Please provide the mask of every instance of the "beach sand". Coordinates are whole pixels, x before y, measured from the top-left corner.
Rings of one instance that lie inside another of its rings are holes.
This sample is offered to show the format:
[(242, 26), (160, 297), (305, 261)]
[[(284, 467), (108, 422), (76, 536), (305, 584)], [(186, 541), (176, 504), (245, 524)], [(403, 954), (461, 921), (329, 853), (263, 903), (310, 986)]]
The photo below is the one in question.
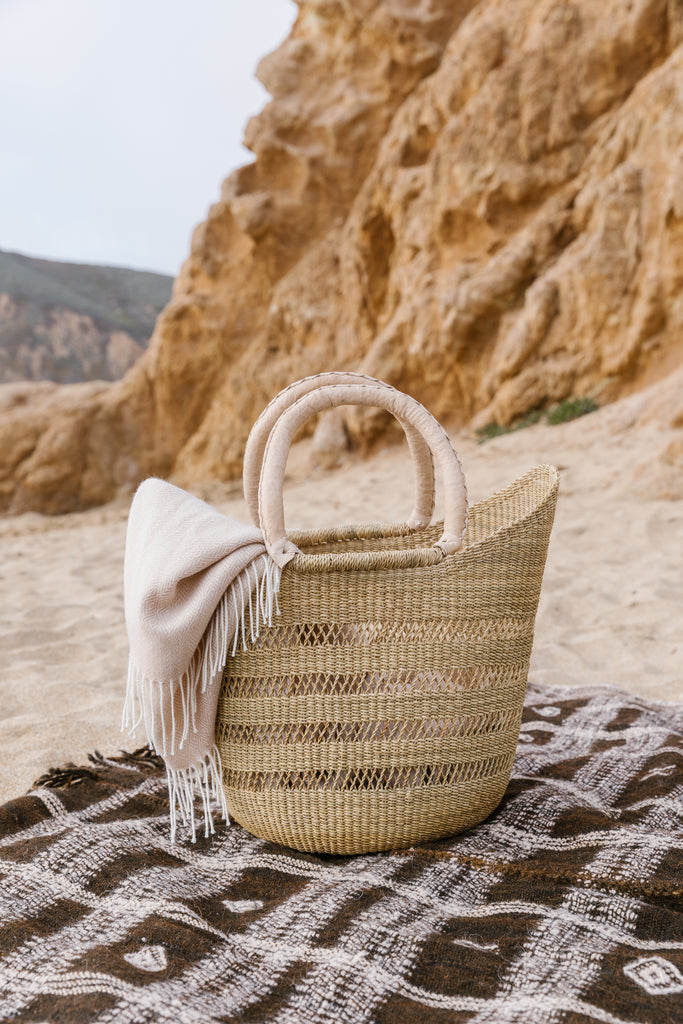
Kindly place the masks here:
[[(609, 684), (649, 698), (683, 700), (683, 500), (657, 498), (648, 467), (667, 440), (683, 434), (653, 423), (633, 427), (635, 400), (627, 400), (562, 426), (540, 425), (480, 444), (471, 435), (452, 435), (465, 467), (471, 502), (488, 496), (537, 463), (553, 463), (561, 469), (561, 489), (538, 616), (530, 679), (539, 684), (576, 687)], [(84, 762), (95, 748), (106, 755), (144, 743), (142, 732), (134, 739), (119, 732), (127, 663), (127, 642), (123, 615), (122, 569), (128, 501), (120, 501), (101, 509), (52, 519), (31, 513), (0, 520), (2, 604), (0, 642), (0, 802), (21, 794), (48, 767)], [(391, 444), (365, 461), (349, 455), (341, 467), (328, 471), (311, 468), (309, 440), (294, 446), (284, 498), (290, 528), (349, 522), (397, 521), (404, 519), (412, 503), (412, 477), (405, 447)], [(231, 516), (247, 519), (239, 483), (209, 486), (198, 493)]]

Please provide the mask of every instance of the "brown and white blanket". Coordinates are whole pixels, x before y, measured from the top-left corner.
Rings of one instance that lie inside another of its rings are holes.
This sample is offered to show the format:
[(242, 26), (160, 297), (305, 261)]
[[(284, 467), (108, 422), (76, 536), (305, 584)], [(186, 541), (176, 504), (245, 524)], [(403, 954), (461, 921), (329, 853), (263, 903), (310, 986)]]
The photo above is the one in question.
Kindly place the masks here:
[(652, 703), (612, 689), (530, 689), (511, 784), (499, 809), (482, 824), (461, 836), (402, 851), (349, 858), (304, 855), (255, 839), (235, 824), (193, 844), (169, 842), (166, 780), (161, 762), (147, 751), (110, 759), (97, 756), (87, 768), (51, 772), (30, 794), (0, 808), (0, 1021), (118, 1024), (242, 1022), (249, 1024), (438, 1024), (442, 1022), (660, 1024), (683, 1021), (683, 706)]

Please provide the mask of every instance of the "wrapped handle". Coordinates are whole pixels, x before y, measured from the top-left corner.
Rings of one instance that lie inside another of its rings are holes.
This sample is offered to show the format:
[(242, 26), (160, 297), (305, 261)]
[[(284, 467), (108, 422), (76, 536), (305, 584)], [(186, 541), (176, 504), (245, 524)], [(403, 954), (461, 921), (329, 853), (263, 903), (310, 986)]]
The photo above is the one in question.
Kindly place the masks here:
[[(399, 394), (392, 386), (366, 375), (352, 372), (334, 371), (310, 376), (295, 382), (284, 389), (268, 404), (252, 427), (246, 444), (243, 466), (243, 482), (245, 498), (253, 523), (259, 526), (259, 484), (264, 454), (270, 433), (284, 411), (289, 408), (301, 397), (323, 386), (336, 385), (370, 385), (385, 388)], [(434, 510), (435, 492), (434, 465), (429, 447), (416, 429), (409, 423), (397, 417), (405, 432), (413, 461), (415, 473), (415, 497), (414, 508), (406, 524), (411, 529), (420, 529), (430, 523)]]
[(355, 383), (323, 386), (302, 396), (282, 414), (270, 433), (265, 450), (259, 488), (259, 519), (268, 553), (281, 568), (299, 552), (296, 546), (286, 537), (283, 501), (283, 486), (286, 463), (293, 437), (306, 420), (316, 413), (342, 405), (352, 404), (383, 408), (402, 422), (408, 423), (420, 434), (441, 469), (445, 491), (445, 509), (444, 532), (434, 546), (448, 556), (460, 548), (467, 524), (467, 493), (461, 464), (448, 436), (435, 418), (419, 403), (407, 395), (383, 386)]

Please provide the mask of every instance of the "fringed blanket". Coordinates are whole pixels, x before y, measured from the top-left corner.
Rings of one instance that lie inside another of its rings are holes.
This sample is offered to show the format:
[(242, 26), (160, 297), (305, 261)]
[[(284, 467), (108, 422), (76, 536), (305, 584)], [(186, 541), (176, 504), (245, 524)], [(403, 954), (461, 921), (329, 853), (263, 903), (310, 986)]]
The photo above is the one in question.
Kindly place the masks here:
[(261, 530), (229, 518), (197, 498), (163, 480), (151, 478), (141, 484), (132, 503), (128, 521), (124, 570), (125, 616), (130, 645), (128, 683), (121, 727), (132, 733), (143, 723), (149, 743), (166, 764), (169, 791), (170, 835), (175, 840), (178, 815), (196, 839), (195, 796), (200, 796), (206, 837), (214, 828), (209, 803), (217, 803), (225, 820), (229, 820), (221, 778), (222, 768), (214, 733), (220, 680), (229, 649), (256, 639), (262, 623), (271, 623), (281, 571), (266, 552)]
[(683, 1020), (683, 707), (644, 701), (615, 690), (529, 690), (520, 743), (509, 789), (498, 810), (478, 827), (457, 837), (398, 852), (343, 858), (304, 855), (255, 839), (237, 825), (191, 844), (169, 842), (166, 781), (160, 759), (143, 751), (117, 758), (94, 757), (89, 767), (52, 773), (29, 795), (0, 808), (0, 1020), (26, 1022), (137, 1022), (280, 1024), (426, 1024), (469, 1022), (500, 1024), (676, 1022)]

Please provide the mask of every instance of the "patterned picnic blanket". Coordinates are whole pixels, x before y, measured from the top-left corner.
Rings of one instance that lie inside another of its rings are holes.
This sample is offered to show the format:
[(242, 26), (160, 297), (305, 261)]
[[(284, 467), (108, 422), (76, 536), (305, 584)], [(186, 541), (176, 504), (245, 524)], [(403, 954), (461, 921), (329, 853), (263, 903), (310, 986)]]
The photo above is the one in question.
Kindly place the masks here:
[(51, 773), (33, 792), (0, 808), (0, 1019), (4, 1022), (138, 1022), (280, 1024), (439, 1024), (446, 1022), (549, 1024), (553, 1022), (683, 1022), (683, 706), (652, 703), (612, 689), (531, 689), (512, 779), (501, 807), (480, 826), (458, 837), (388, 854), (344, 858), (304, 855), (257, 840), (235, 824), (208, 840), (170, 846), (165, 781), (160, 764), (147, 750), (113, 759), (95, 756), (88, 768)]

